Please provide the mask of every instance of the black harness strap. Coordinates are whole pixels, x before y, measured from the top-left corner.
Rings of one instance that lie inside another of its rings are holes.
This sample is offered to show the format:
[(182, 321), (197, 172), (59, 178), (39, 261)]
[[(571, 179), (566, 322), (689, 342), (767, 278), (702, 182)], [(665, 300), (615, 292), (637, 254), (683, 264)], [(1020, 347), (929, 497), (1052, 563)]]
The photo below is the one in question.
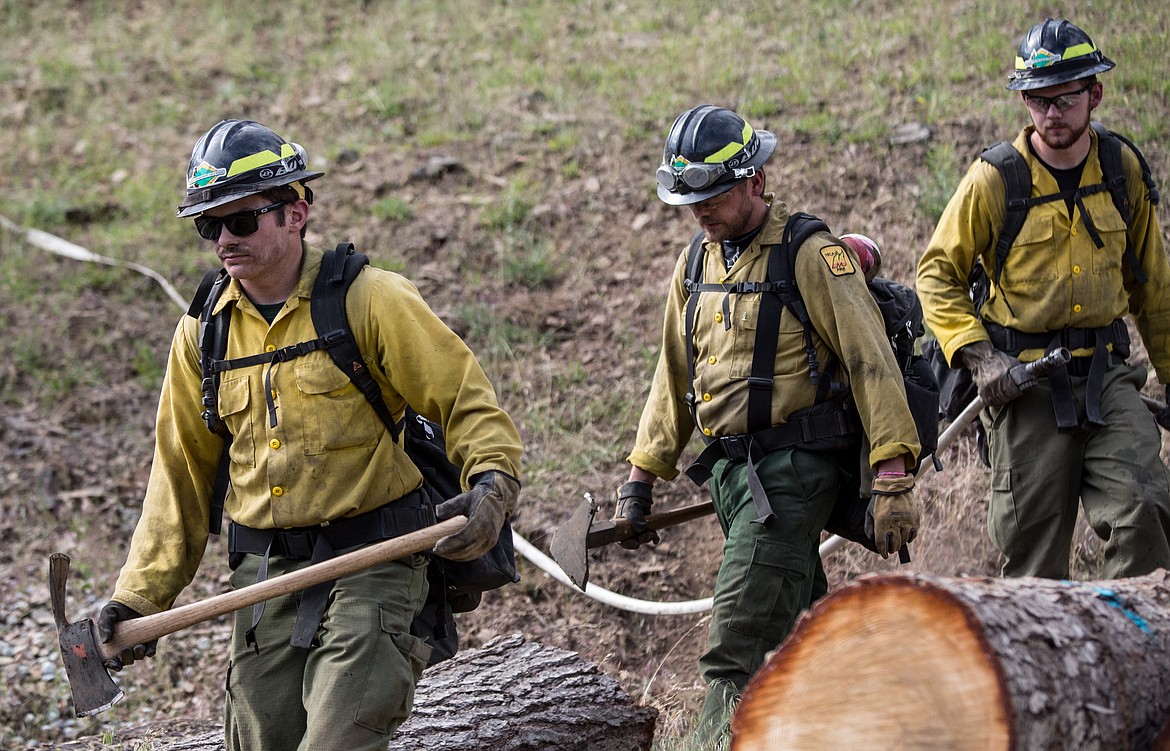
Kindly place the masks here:
[(232, 437), (218, 413), (217, 396), (220, 376), (212, 371), (212, 362), (225, 356), (227, 344), (227, 327), (230, 322), (231, 306), (214, 316), (212, 312), (223, 291), (230, 282), (230, 278), (224, 268), (210, 270), (204, 277), (186, 314), (200, 320), (199, 337), (203, 418), (209, 430), (224, 441), (213, 484), (209, 507), (209, 531), (213, 534), (221, 533), (224, 502), (230, 485), (230, 450)]
[[(687, 471), (688, 475), (700, 485), (710, 477), (710, 469), (719, 458), (743, 459), (747, 462), (748, 483), (757, 511), (756, 523), (765, 524), (774, 515), (762, 484), (755, 469), (755, 464), (768, 451), (797, 444), (777, 439), (765, 441), (764, 434), (786, 426), (772, 426), (772, 404), (776, 354), (781, 314), (786, 307), (801, 321), (811, 380), (820, 387), (822, 377), (813, 339), (811, 322), (795, 281), (795, 254), (805, 240), (817, 231), (828, 231), (827, 224), (812, 215), (798, 212), (790, 216), (784, 228), (780, 245), (766, 245), (770, 250), (765, 280), (761, 282), (739, 282), (731, 284), (703, 283), (705, 251), (702, 232), (695, 234), (688, 250), (686, 288), (688, 295), (685, 313), (688, 391), (685, 397), (694, 422), (698, 425), (695, 379), (694, 331), (698, 297), (700, 292), (721, 292), (725, 294), (722, 305), (725, 326), (731, 328), (730, 296), (734, 294), (761, 293), (751, 370), (748, 380), (747, 433), (743, 436), (717, 438), (703, 434), (707, 447)], [(786, 428), (785, 436), (808, 428), (806, 424)]]
[[(335, 250), (324, 253), (310, 302), (310, 310), (315, 331), (325, 331), (315, 339), (287, 346), (277, 350), (228, 360), (226, 356), (230, 319), (234, 306), (226, 306), (216, 315), (212, 311), (231, 279), (223, 268), (205, 274), (187, 314), (200, 319), (200, 343), (204, 418), (210, 430), (225, 439), (210, 502), (209, 530), (216, 535), (221, 532), (224, 501), (230, 484), (229, 451), (232, 438), (218, 411), (218, 391), (221, 373), (229, 370), (266, 364), (265, 391), (270, 426), (276, 426), (276, 405), (272, 397), (271, 376), (273, 366), (324, 349), (361, 392), (397, 442), (401, 432), (359, 350), (345, 311), (346, 291), (368, 261), (364, 254), (356, 253), (351, 243), (340, 243)], [(302, 597), (291, 642), (293, 646), (309, 648), (334, 583), (327, 582), (308, 589)], [(333, 557), (335, 547), (328, 535), (315, 535), (310, 559), (314, 563)], [(256, 581), (266, 578), (273, 535), (266, 539), (262, 550), (247, 550), (264, 556)], [(263, 613), (263, 602), (254, 606), (252, 627), (246, 634), (247, 643), (255, 647), (255, 630)]]
[(351, 380), (371, 405), (397, 442), (401, 431), (383, 398), (380, 387), (371, 374), (354, 338), (346, 312), (346, 290), (369, 260), (364, 254), (356, 253), (352, 243), (339, 243), (334, 252), (325, 254), (310, 303), (312, 319), (317, 330), (328, 332), (324, 338), (330, 339), (326, 349), (333, 361)]
[(1160, 196), (1154, 183), (1145, 157), (1129, 139), (1114, 133), (1100, 123), (1093, 122), (1092, 126), (1098, 135), (1098, 152), (1106, 187), (1110, 192), (1115, 207), (1124, 221), (1127, 228), (1126, 237), (1126, 259), (1138, 284), (1145, 284), (1148, 278), (1141, 266), (1128, 231), (1132, 217), (1130, 203), (1122, 160), (1121, 148), (1123, 142), (1132, 150), (1139, 160), (1143, 178), (1148, 190), (1151, 203), (1155, 205), (1159, 202)]
[[(1090, 236), (1097, 248), (1102, 248), (1104, 243), (1083, 202), (1083, 198), (1105, 190), (1109, 191), (1114, 205), (1127, 227), (1125, 257), (1137, 283), (1144, 284), (1148, 278), (1141, 266), (1128, 231), (1132, 216), (1121, 150), (1123, 142), (1138, 159), (1151, 204), (1159, 204), (1160, 195), (1143, 154), (1129, 139), (1108, 129), (1097, 121), (1090, 125), (1098, 135), (1098, 156), (1103, 176), (1103, 183), (1078, 188), (1071, 197), (1083, 217)], [(1009, 252), (1024, 224), (1029, 210), (1037, 205), (1070, 197), (1063, 192), (1033, 198), (1031, 174), (1023, 157), (1011, 143), (1002, 141), (984, 150), (980, 158), (996, 167), (1004, 181), (1006, 193), (1005, 218), (995, 245), (996, 267), (991, 275), (997, 288)], [(1013, 314), (1010, 303), (1005, 296), (1005, 303)]]

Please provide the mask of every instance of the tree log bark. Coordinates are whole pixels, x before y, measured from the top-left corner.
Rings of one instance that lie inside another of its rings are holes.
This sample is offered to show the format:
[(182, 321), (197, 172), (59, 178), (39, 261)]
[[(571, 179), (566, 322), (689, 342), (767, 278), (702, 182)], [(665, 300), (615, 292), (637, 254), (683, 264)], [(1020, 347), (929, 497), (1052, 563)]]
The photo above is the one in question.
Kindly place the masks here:
[[(499, 751), (546, 751), (552, 749), (575, 751), (649, 751), (654, 735), (657, 709), (637, 705), (618, 683), (575, 653), (524, 640), (520, 634), (496, 638), (479, 649), (458, 652), (453, 658), (426, 671), (416, 689), (412, 715), (391, 740), (388, 751)], [(197, 734), (168, 733), (168, 723), (155, 723), (131, 737), (114, 738), (127, 749), (149, 748), (155, 751), (224, 751), (223, 732), (219, 725), (200, 724)], [(111, 748), (98, 738), (59, 745), (58, 750), (93, 751)]]
[(1160, 570), (1146, 577), (1085, 583), (1041, 579), (939, 578), (924, 575), (867, 577), (819, 602), (750, 682), (733, 717), (731, 749), (849, 749), (873, 747), (908, 749), (1075, 749), (1079, 751), (1153, 748), (1170, 719), (1170, 572)]

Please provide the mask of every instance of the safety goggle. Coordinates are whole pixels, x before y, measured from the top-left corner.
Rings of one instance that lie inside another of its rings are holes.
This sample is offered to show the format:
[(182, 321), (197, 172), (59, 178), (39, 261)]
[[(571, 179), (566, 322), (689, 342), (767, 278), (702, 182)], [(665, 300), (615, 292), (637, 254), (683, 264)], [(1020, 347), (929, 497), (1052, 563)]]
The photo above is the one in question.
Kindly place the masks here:
[(728, 175), (733, 179), (746, 179), (755, 176), (757, 169), (753, 166), (738, 168), (729, 168), (723, 163), (693, 163), (680, 158), (676, 158), (669, 163), (664, 163), (657, 169), (656, 176), (658, 184), (668, 191), (677, 192), (685, 188), (692, 191), (701, 190), (715, 184)]
[(1023, 97), (1028, 107), (1039, 113), (1046, 113), (1053, 105), (1061, 112), (1065, 112), (1076, 106), (1081, 101), (1081, 95), (1093, 88), (1089, 84), (1079, 89), (1052, 97), (1046, 97), (1023, 92)]
[(258, 230), (259, 217), (288, 203), (288, 201), (279, 201), (259, 209), (243, 211), (220, 217), (216, 216), (201, 215), (194, 217), (194, 222), (199, 235), (207, 240), (215, 241), (219, 238), (222, 228), (226, 227), (231, 234), (238, 237), (249, 236)]

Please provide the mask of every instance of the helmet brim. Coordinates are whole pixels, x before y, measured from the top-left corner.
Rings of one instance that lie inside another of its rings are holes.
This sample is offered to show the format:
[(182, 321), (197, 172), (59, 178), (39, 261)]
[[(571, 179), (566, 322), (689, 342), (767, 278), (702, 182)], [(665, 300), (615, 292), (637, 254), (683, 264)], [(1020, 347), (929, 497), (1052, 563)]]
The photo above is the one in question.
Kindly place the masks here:
[(1064, 69), (1057, 66), (1019, 70), (1013, 73), (1010, 81), (1005, 88), (1015, 91), (1033, 90), (1075, 81), (1108, 71), (1115, 67), (1115, 63), (1102, 55), (1100, 59), (1087, 66), (1083, 65), (1071, 65)]
[(177, 208), (177, 218), (187, 218), (196, 216), (206, 211), (242, 198), (260, 193), (269, 189), (297, 182), (306, 183), (324, 175), (324, 172), (302, 171), (286, 174), (267, 182), (249, 182), (236, 185), (214, 185), (195, 191), (188, 192), (186, 199)]
[[(690, 205), (724, 193), (750, 177), (724, 181), (701, 190), (682, 192), (676, 192), (668, 190), (661, 185), (657, 185), (657, 193), (660, 200), (669, 205), (678, 206)], [(757, 130), (755, 132), (760, 141), (760, 145), (756, 155), (741, 167), (751, 167), (762, 168), (774, 152), (777, 142), (775, 135), (769, 131)]]

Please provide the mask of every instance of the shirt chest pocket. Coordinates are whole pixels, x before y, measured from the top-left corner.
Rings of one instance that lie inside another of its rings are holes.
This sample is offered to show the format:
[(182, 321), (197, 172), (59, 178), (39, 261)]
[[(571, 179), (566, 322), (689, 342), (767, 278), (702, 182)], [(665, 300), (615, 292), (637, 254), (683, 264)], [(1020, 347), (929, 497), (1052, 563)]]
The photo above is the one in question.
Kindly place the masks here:
[(255, 467), (256, 457), (252, 416), (249, 409), (250, 399), (250, 380), (246, 375), (234, 378), (222, 378), (218, 390), (218, 408), (220, 417), (233, 437), (229, 454), (231, 462), (248, 467)]
[[(1107, 276), (1120, 273), (1126, 248), (1128, 229), (1122, 217), (1113, 204), (1107, 191), (1093, 197), (1101, 199), (1090, 203), (1086, 199), (1086, 205), (1093, 223), (1103, 243), (1103, 247), (1098, 248), (1089, 241), (1089, 246), (1092, 257), (1092, 267), (1095, 274)], [(1087, 229), (1083, 230), (1087, 234)]]
[[(1005, 289), (1022, 288), (1051, 283), (1058, 278), (1057, 250), (1054, 246), (1054, 223), (1052, 217), (1042, 215), (1031, 217), (1025, 222), (1009, 252), (1005, 267), (1001, 276), (1000, 283)], [(1049, 206), (1033, 208), (1032, 214), (1036, 214), (1049, 210)], [(1058, 203), (1063, 208), (1063, 202)]]
[[(750, 378), (759, 325), (761, 294), (751, 294), (734, 298), (731, 310), (732, 332), (732, 342), (730, 377), (740, 379)], [(803, 328), (794, 315), (780, 304), (777, 298), (777, 305), (772, 309), (778, 311), (780, 318), (779, 333), (776, 351), (780, 352), (786, 350), (782, 343), (789, 337), (795, 336), (802, 343)], [(769, 373), (775, 372), (774, 364)]]
[(384, 429), (370, 404), (348, 377), (327, 356), (323, 358), (310, 357), (297, 364), (295, 372), (299, 403), (298, 415), (301, 421), (306, 455), (320, 454), (335, 450), (375, 446)]

